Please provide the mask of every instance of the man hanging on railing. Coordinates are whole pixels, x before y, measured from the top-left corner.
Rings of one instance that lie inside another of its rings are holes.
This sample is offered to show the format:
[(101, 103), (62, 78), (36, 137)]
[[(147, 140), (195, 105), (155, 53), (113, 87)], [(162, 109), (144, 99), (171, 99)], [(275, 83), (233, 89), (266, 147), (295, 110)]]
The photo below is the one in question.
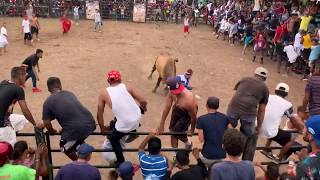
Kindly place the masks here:
[(11, 80), (5, 80), (0, 83), (0, 140), (10, 142), (8, 143), (13, 143), (16, 141), (15, 130), (13, 124), (15, 124), (17, 120), (20, 122), (25, 120), (13, 118), (12, 114), (15, 103), (18, 102), (18, 103), (25, 118), (34, 126), (40, 127), (43, 125), (37, 125), (26, 103), (24, 91), (22, 87), (20, 86), (24, 86), (26, 73), (23, 67), (14, 67), (11, 71)]
[(62, 87), (60, 79), (56, 77), (50, 77), (47, 81), (48, 90), (51, 94), (46, 100), (43, 105), (43, 118), (44, 124), (49, 133), (55, 134), (55, 133), (59, 132), (53, 128), (51, 122), (52, 120), (56, 119), (62, 128), (62, 132), (61, 136), (60, 145), (61, 151), (65, 153), (70, 159), (74, 161), (78, 159), (76, 152), (79, 145), (83, 144), (85, 139), (92, 133), (93, 133), (96, 127), (94, 118), (88, 109), (82, 105), (74, 94), (68, 91), (62, 90)]
[[(196, 123), (197, 113), (197, 103), (195, 98), (191, 92), (185, 88), (185, 86), (178, 81), (176, 77), (169, 77), (166, 83), (169, 86), (170, 92), (167, 96), (162, 116), (160, 125), (157, 133), (161, 134), (164, 130), (165, 121), (173, 105), (172, 115), (171, 116), (171, 120), (169, 128), (170, 132), (174, 132), (183, 133), (188, 131), (188, 134), (191, 135), (194, 133)], [(186, 147), (190, 149), (193, 144), (188, 140), (187, 135), (172, 135), (171, 138), (171, 145), (174, 149), (178, 147), (178, 139), (185, 143)], [(189, 132), (188, 130), (191, 123), (191, 129)]]
[[(126, 85), (121, 82), (121, 74), (117, 71), (110, 71), (107, 75), (109, 86), (101, 92), (99, 97), (98, 104), (97, 119), (102, 133), (108, 131), (108, 128), (105, 126), (103, 117), (104, 109), (106, 105), (110, 107), (116, 119), (115, 127), (112, 131), (112, 133), (110, 137), (110, 141), (117, 158), (116, 165), (118, 165), (126, 160), (124, 158), (120, 141), (126, 134), (125, 133), (131, 132), (136, 130), (139, 126), (139, 122), (142, 114), (147, 110), (147, 104), (146, 100), (132, 89), (127, 87)], [(136, 100), (138, 103), (137, 105)]]

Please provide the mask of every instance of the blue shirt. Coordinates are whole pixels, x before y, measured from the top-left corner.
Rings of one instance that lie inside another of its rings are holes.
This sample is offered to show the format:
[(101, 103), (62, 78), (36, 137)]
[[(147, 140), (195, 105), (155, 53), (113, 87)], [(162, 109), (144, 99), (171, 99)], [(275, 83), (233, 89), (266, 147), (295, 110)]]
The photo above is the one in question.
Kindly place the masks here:
[(55, 177), (55, 180), (101, 180), (101, 176), (99, 170), (95, 167), (87, 163), (83, 163), (77, 162), (75, 161), (64, 166), (60, 169)]
[(146, 155), (144, 151), (140, 151), (139, 153), (138, 151), (138, 156), (142, 173), (142, 174), (145, 180), (146, 176), (153, 175), (157, 176), (159, 179), (163, 179), (166, 176), (168, 167), (168, 163), (167, 159), (163, 156), (159, 155)]
[(189, 86), (189, 79), (187, 79), (185, 75), (178, 75), (177, 77), (180, 82), (188, 89), (191, 90), (188, 88), (192, 88), (190, 87)]
[(252, 162), (248, 161), (242, 161), (237, 163), (235, 162), (227, 161), (223, 161), (214, 165), (213, 166), (211, 170), (211, 175), (210, 180), (255, 180), (255, 171)]
[(202, 154), (205, 158), (214, 160), (218, 159), (222, 159), (226, 157), (226, 152), (222, 149), (223, 137), (224, 133), (229, 123), (227, 116), (219, 112), (215, 112), (217, 113), (210, 113), (202, 116), (198, 118), (196, 128), (199, 129), (203, 130), (204, 138), (204, 142), (202, 152)]
[(320, 54), (320, 45), (316, 45), (318, 46), (315, 46), (311, 48), (311, 52), (309, 56), (309, 60), (312, 61), (314, 61), (318, 59)]

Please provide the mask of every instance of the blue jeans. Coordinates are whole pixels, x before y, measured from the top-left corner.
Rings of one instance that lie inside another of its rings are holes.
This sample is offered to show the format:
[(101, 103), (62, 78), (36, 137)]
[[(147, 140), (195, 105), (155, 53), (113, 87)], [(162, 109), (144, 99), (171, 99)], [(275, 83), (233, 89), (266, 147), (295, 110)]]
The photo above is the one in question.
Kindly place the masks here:
[(36, 76), (32, 69), (27, 69), (26, 72), (27, 72), (26, 81), (31, 77), (33, 86), (35, 89), (37, 81)]
[(253, 161), (256, 148), (257, 142), (258, 137), (256, 133), (255, 128), (256, 117), (242, 117), (237, 113), (236, 113), (229, 110), (227, 111), (227, 115), (233, 127), (236, 127), (238, 123), (238, 120), (240, 120), (240, 125), (241, 123), (240, 130), (246, 137), (247, 138), (242, 157), (243, 160), (248, 160)]

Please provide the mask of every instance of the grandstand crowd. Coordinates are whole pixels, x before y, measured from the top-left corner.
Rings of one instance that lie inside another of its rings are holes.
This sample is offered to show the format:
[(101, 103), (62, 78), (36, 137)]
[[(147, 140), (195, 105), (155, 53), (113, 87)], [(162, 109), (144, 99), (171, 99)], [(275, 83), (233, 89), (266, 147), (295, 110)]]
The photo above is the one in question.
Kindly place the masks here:
[[(21, 180), (33, 180), (49, 174), (50, 170), (47, 146), (41, 142), (35, 150), (24, 141), (17, 141), (15, 133), (23, 128), (24, 124), (28, 121), (37, 129), (45, 129), (51, 134), (61, 133), (61, 139), (59, 143), (61, 150), (72, 162), (63, 166), (55, 176), (55, 180), (97, 180), (101, 179), (100, 171), (90, 164), (91, 156), (95, 149), (86, 140), (96, 129), (96, 121), (102, 133), (108, 134), (102, 148), (115, 152), (102, 152), (103, 158), (116, 168), (110, 172), (110, 179), (130, 180), (136, 177), (135, 173), (140, 170), (144, 180), (200, 180), (204, 179), (219, 180), (252, 180), (256, 179), (281, 180), (320, 180), (320, 51), (320, 9), (317, 2), (311, 2), (305, 5), (281, 2), (262, 2), (255, 0), (253, 6), (248, 6), (244, 1), (230, 1), (223, 3), (209, 3), (204, 6), (187, 7), (182, 1), (177, 1), (172, 6), (183, 18), (195, 26), (198, 22), (197, 18), (203, 17), (210, 22), (217, 39), (221, 36), (232, 45), (237, 41), (244, 43), (243, 54), (252, 43), (253, 45), (253, 62), (260, 56), (260, 63), (264, 64), (264, 58), (268, 56), (276, 61), (279, 74), (282, 62), (286, 64), (286, 72), (300, 73), (307, 82), (301, 103), (296, 107), (286, 99), (290, 91), (289, 85), (280, 81), (275, 88), (269, 89), (264, 82), (268, 80), (268, 70), (262, 67), (255, 69), (252, 76), (240, 78), (234, 87), (234, 94), (225, 113), (219, 111), (220, 99), (214, 96), (208, 97), (206, 104), (207, 114), (199, 116), (197, 99), (192, 92), (191, 79), (193, 72), (190, 68), (183, 74), (165, 79), (168, 92), (162, 112), (161, 121), (157, 128), (148, 135), (139, 146), (136, 161), (129, 162), (122, 152), (127, 144), (132, 142), (138, 137), (127, 133), (136, 132), (140, 125), (140, 118), (148, 111), (148, 101), (133, 87), (129, 87), (124, 84), (119, 70), (111, 70), (106, 75), (109, 86), (101, 91), (98, 98), (96, 119), (72, 92), (63, 89), (62, 83), (59, 77), (48, 77), (47, 86), (50, 95), (43, 104), (42, 122), (36, 122), (26, 103), (24, 91), (26, 79), (32, 78), (34, 94), (42, 91), (37, 88), (38, 74), (40, 68), (38, 63), (44, 52), (38, 48), (35, 53), (25, 59), (20, 66), (11, 69), (11, 80), (3, 80), (0, 84), (0, 179)], [(165, 130), (167, 117), (171, 111), (169, 130), (171, 134), (171, 147), (177, 148), (180, 140), (185, 146), (185, 150), (174, 152), (169, 156), (161, 153), (162, 143), (159, 137)], [(274, 162), (266, 166), (254, 160), (258, 138), (267, 139), (265, 148), (260, 152)], [(33, 33), (26, 27), (31, 25), (26, 22), (22, 23), (26, 41), (31, 40), (34, 33), (38, 41), (39, 21), (33, 16)], [(0, 41), (1, 54), (5, 52), (8, 35), (5, 25), (1, 28)], [(202, 149), (194, 148), (188, 136), (193, 136), (197, 131), (198, 143), (203, 143)], [(104, 119), (104, 110), (110, 108), (115, 119), (107, 123)], [(279, 144), (282, 148), (277, 154), (270, 146), (273, 141)], [(19, 105), (23, 115), (12, 114), (15, 104)], [(52, 125), (52, 120), (57, 120), (63, 130), (57, 131)], [(264, 177), (257, 177), (254, 166), (262, 169)], [(99, 14), (95, 28), (100, 32), (101, 18)], [(279, 170), (282, 163), (288, 163), (287, 171)], [(305, 146), (296, 140), (299, 136), (303, 136)], [(190, 153), (196, 160), (196, 164), (191, 164)], [(280, 127), (284, 119), (285, 127)], [(158, 8), (170, 6), (157, 5)], [(158, 11), (159, 15), (167, 10)], [(291, 161), (293, 157), (299, 158)], [(183, 26), (189, 26), (188, 22)]]

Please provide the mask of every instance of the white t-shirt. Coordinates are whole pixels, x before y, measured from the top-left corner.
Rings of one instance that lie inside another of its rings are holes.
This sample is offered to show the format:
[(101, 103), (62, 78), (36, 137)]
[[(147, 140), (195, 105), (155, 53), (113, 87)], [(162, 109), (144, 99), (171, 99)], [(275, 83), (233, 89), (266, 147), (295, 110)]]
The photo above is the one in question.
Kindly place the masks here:
[(99, 12), (95, 14), (95, 22), (101, 22), (101, 17)]
[(260, 6), (260, 0), (255, 0), (253, 11), (260, 11), (261, 7)]
[(77, 6), (75, 7), (74, 8), (74, 16), (79, 16), (79, 7)]
[(23, 32), (26, 33), (30, 33), (30, 24), (29, 20), (23, 20), (22, 22)]
[(126, 133), (135, 130), (139, 127), (139, 121), (141, 117), (141, 110), (132, 96), (128, 91), (125, 85), (121, 83), (122, 84), (120, 84), (116, 86), (111, 86), (106, 89), (110, 97), (112, 104), (112, 111), (117, 120), (115, 127), (117, 131)]
[(297, 52), (295, 51), (293, 46), (291, 45), (287, 45), (289, 46), (285, 46), (283, 51), (286, 52), (288, 59), (290, 63), (294, 63), (296, 60), (298, 56)]
[(298, 33), (295, 35), (294, 46), (296, 48), (303, 49), (303, 44), (302, 46), (301, 41), (302, 37), (300, 33)]
[(275, 95), (269, 95), (269, 98), (268, 103), (266, 107), (264, 120), (261, 127), (260, 136), (269, 139), (274, 137), (277, 135), (280, 124), (283, 116), (286, 115), (288, 116), (292, 114), (292, 103), (279, 96)]
[(7, 31), (5, 27), (1, 27), (0, 34), (0, 42), (8, 43), (7, 42)]
[(189, 19), (188, 18), (184, 18), (184, 26), (189, 26)]

